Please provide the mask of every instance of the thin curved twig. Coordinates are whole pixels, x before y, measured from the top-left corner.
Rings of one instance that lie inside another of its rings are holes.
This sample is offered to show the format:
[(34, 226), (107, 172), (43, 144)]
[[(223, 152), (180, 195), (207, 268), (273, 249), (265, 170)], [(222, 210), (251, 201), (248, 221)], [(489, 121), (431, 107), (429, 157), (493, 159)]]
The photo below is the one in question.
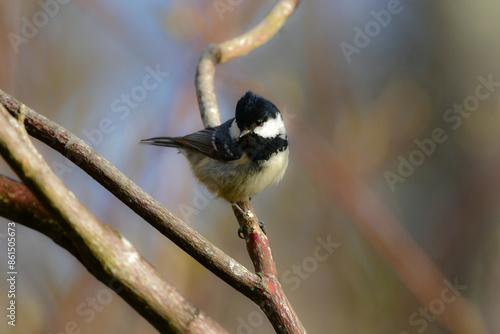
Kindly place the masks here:
[(301, 0), (281, 0), (271, 10), (269, 14), (257, 25), (246, 33), (225, 42), (218, 44), (209, 44), (201, 54), (197, 69), (195, 80), (196, 91), (201, 117), (205, 128), (210, 127), (215, 127), (221, 123), (215, 92), (214, 84), (215, 74), (215, 66), (220, 63), (224, 63), (246, 55), (257, 48), (266, 43), (279, 31), (298, 5)]
[[(199, 107), (202, 120), (205, 127), (214, 127), (221, 123), (214, 87), (215, 67), (218, 63), (223, 63), (243, 56), (256, 49), (271, 39), (281, 28), (289, 17), (294, 11), (300, 0), (282, 0), (277, 3), (270, 12), (257, 26), (240, 36), (217, 45), (211, 43), (202, 53), (197, 68), (195, 83)], [(243, 216), (240, 211), (232, 207), (240, 226), (246, 224), (245, 238), (248, 252), (253, 263), (256, 272), (261, 279), (260, 285), (256, 285), (260, 293), (254, 295), (252, 299), (264, 311), (277, 333), (305, 333), (306, 331), (285, 295), (281, 285), (279, 281), (268, 238), (259, 227), (258, 221), (249, 199), (237, 203), (239, 207), (249, 214)]]

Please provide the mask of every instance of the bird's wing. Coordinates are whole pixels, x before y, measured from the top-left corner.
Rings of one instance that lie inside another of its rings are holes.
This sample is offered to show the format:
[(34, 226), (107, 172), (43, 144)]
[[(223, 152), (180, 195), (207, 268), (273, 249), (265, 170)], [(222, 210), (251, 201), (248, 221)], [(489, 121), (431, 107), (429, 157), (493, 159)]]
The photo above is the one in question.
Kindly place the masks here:
[(211, 158), (223, 161), (230, 161), (239, 159), (241, 157), (241, 153), (236, 144), (229, 135), (228, 129), (225, 129), (227, 123), (225, 123), (220, 126), (215, 128), (209, 128), (187, 135), (183, 137), (173, 138), (175, 142), (182, 144), (183, 147), (194, 149), (206, 155)]
[(195, 150), (202, 153), (211, 158), (223, 161), (231, 161), (239, 159), (242, 155), (243, 151), (234, 140), (230, 137), (229, 129), (234, 119), (231, 119), (217, 127), (209, 128), (181, 137), (159, 137), (142, 140), (141, 143), (159, 146), (172, 147), (180, 149), (188, 149)]

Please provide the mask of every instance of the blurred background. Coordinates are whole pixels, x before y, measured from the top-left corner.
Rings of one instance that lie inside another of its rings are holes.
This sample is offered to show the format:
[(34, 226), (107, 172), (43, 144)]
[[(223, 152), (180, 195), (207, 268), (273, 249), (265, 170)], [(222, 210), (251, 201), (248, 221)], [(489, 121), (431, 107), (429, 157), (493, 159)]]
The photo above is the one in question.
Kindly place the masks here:
[[(450, 281), (466, 286), (461, 291), (482, 314), (491, 333), (500, 333), (498, 310), (500, 270), (499, 263), (500, 126), (499, 1), (469, 1), (353, 0), (349, 1), (303, 1), (281, 31), (269, 43), (245, 57), (217, 67), (215, 84), (222, 120), (233, 117), (236, 101), (249, 89), (273, 101), (284, 114), (292, 143), (290, 165), (282, 182), (253, 198), (254, 208), (266, 226), (285, 292), (309, 333), (448, 333), (437, 321), (414, 315), (421, 307), (391, 267), (357, 229), (349, 215), (322, 189), (320, 180), (329, 175), (312, 175), (304, 166), (308, 148), (295, 141), (306, 123), (367, 185)], [(190, 173), (186, 160), (172, 149), (141, 146), (137, 142), (148, 137), (185, 134), (202, 128), (195, 96), (194, 77), (199, 54), (209, 42), (219, 43), (247, 31), (266, 15), (276, 1), (127, 1), (0, 1), (0, 89), (73, 132), (174, 213), (245, 266), (252, 268), (244, 243), (237, 236), (237, 225), (229, 204), (210, 198)], [(8, 326), (4, 315), (0, 325), (1, 333), (108, 333), (153, 333), (157, 331), (124, 302), (89, 274), (79, 262), (43, 235), (17, 224), (18, 264), (17, 327)], [(47, 162), (82, 203), (102, 221), (118, 230), (179, 290), (231, 333), (272, 333), (271, 326), (258, 307), (202, 267), (57, 152), (34, 140)], [(7, 272), (6, 245), (7, 220), (0, 218), (0, 269)], [(314, 251), (328, 240), (339, 245), (320, 259)], [(7, 281), (0, 280), (0, 305), (7, 305)], [(16, 177), (2, 159), (0, 173)], [(439, 141), (432, 136), (441, 129)]]

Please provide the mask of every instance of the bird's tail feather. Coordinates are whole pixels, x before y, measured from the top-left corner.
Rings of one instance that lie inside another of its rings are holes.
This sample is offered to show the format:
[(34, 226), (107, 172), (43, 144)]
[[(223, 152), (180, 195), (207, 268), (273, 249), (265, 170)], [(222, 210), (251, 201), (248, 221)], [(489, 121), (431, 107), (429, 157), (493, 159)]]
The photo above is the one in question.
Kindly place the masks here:
[(173, 139), (175, 138), (167, 137), (154, 137), (156, 138), (152, 138), (141, 140), (140, 143), (145, 144), (168, 147), (181, 148), (184, 146)]

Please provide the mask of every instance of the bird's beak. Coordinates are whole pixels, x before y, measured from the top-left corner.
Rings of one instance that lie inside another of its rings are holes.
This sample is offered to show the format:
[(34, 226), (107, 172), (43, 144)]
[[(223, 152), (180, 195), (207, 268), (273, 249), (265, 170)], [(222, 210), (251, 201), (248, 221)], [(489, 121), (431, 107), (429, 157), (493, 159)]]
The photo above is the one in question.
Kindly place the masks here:
[(239, 138), (241, 138), (251, 132), (251, 130), (250, 130), (246, 128), (240, 132)]

